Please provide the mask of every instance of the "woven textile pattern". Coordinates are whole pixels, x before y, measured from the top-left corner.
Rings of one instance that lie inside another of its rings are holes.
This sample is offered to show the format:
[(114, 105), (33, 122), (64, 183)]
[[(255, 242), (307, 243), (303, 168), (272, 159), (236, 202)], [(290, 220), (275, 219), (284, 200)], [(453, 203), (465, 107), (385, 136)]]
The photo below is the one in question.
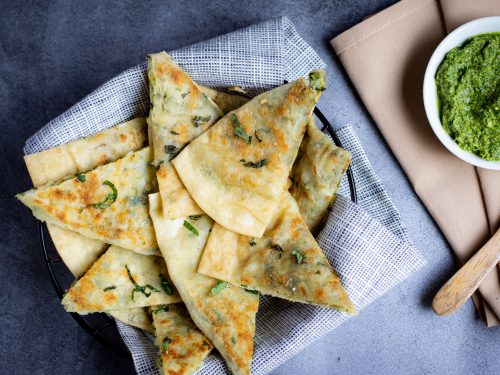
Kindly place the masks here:
[[(281, 17), (171, 52), (172, 57), (187, 71), (196, 82), (213, 88), (222, 89), (236, 85), (246, 88), (253, 95), (268, 90), (282, 84), (284, 80), (292, 81), (316, 68), (325, 68), (325, 64), (311, 47), (301, 38), (290, 21), (285, 17)], [(147, 116), (149, 109), (149, 98), (146, 69), (146, 61), (120, 74), (103, 85), (49, 123), (27, 140), (24, 149), (24, 154), (31, 154), (75, 140), (109, 128), (119, 123), (141, 116)]]
[[(343, 181), (338, 198), (324, 228), (318, 237), (319, 244), (338, 273), (355, 305), (360, 311), (423, 266), (426, 262), (412, 245), (399, 215), (373, 171), (351, 126), (347, 126), (337, 132), (345, 148), (353, 153), (353, 171), (357, 187), (359, 206), (344, 197), (349, 195), (347, 183)], [(238, 84), (256, 94), (297, 78), (316, 68), (324, 68), (325, 64), (296, 31), (292, 23), (285, 16), (197, 44), (171, 52), (172, 56), (198, 83), (219, 89)], [(149, 101), (145, 62), (126, 71), (109, 81), (45, 126), (27, 141), (24, 150), (26, 154), (37, 152), (89, 135), (135, 117), (148, 115)], [(252, 368), (254, 374), (266, 374), (323, 336), (331, 332), (350, 317), (333, 310), (262, 296), (257, 320), (254, 358)], [(150, 334), (116, 321), (119, 331), (131, 352), (138, 375), (159, 374), (156, 359), (159, 353)], [(219, 354), (211, 354), (205, 361), (201, 374), (219, 374), (228, 371)]]

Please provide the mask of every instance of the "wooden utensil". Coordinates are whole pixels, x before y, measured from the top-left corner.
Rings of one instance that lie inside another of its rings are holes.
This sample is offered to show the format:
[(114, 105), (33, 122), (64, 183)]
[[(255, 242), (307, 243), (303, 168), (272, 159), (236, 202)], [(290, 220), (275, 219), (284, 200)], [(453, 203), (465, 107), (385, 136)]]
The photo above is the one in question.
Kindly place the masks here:
[(500, 259), (500, 228), (491, 239), (438, 291), (434, 298), (432, 308), (436, 314), (446, 316), (458, 310), (465, 302), (475, 292), (479, 285), (493, 268), (496, 266)]

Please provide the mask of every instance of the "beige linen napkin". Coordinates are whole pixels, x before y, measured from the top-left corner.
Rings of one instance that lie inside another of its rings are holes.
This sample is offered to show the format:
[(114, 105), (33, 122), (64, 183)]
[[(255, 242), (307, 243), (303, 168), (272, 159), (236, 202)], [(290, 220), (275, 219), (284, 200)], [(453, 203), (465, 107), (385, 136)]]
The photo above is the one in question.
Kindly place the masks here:
[[(480, 248), (500, 225), (500, 172), (478, 169), (456, 158), (441, 145), (428, 124), (423, 107), (422, 90), (424, 71), (433, 51), (446, 34), (467, 21), (486, 16), (500, 15), (500, 0), (469, 1), (465, 0), (404, 0), (369, 18), (333, 39), (331, 43), (368, 110), (406, 173), (415, 190), (446, 237), (460, 262), (464, 262)], [(480, 314), (489, 326), (500, 324), (500, 271), (498, 266), (481, 285), (479, 289), (482, 299), (477, 294), (474, 300)]]

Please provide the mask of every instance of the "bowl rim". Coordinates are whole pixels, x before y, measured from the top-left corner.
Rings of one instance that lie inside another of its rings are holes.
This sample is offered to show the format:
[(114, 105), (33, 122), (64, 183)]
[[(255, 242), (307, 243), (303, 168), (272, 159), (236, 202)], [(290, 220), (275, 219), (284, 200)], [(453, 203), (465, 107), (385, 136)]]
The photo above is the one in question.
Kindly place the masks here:
[(500, 161), (490, 161), (482, 158), (470, 152), (461, 149), (443, 128), (441, 122), (439, 114), (435, 80), (435, 75), (439, 66), (448, 52), (452, 49), (463, 44), (468, 39), (479, 34), (494, 32), (500, 32), (500, 16), (491, 16), (477, 19), (464, 24), (453, 31), (444, 38), (435, 49), (426, 67), (423, 84), (423, 95), (424, 107), (428, 121), (433, 131), (442, 144), (454, 155), (464, 161), (475, 166), (487, 169), (500, 170)]

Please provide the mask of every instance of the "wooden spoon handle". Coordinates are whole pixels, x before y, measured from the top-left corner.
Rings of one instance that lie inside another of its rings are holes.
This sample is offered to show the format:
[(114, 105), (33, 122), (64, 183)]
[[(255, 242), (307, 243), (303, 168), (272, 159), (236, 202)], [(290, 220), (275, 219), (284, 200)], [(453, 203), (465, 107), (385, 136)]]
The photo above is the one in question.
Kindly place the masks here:
[(439, 315), (448, 315), (458, 310), (475, 291), (488, 274), (490, 270), (494, 268), (500, 259), (500, 228), (491, 239), (438, 291), (434, 298), (432, 306), (435, 313)]

